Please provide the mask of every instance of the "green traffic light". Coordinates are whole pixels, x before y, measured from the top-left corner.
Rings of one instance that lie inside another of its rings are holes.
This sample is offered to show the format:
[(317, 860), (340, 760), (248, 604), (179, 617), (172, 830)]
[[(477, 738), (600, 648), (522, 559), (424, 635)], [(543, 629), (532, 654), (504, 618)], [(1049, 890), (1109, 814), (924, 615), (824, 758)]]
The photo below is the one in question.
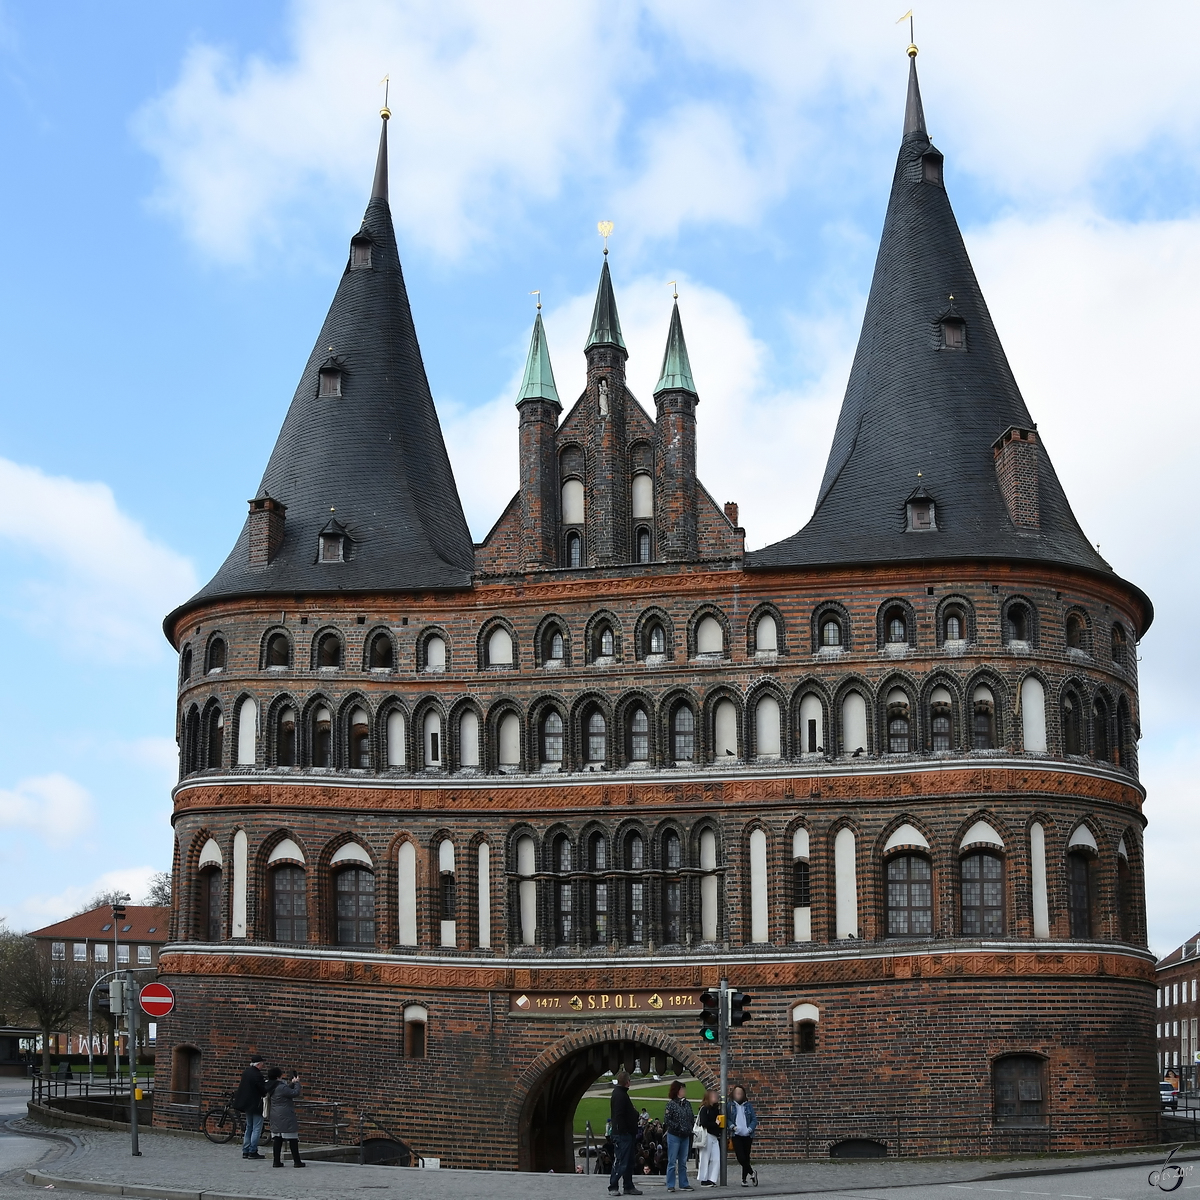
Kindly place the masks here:
[(718, 1031), (714, 1028), (705, 1026), (701, 1030), (701, 1036), (706, 1042), (714, 1043), (718, 1041)]

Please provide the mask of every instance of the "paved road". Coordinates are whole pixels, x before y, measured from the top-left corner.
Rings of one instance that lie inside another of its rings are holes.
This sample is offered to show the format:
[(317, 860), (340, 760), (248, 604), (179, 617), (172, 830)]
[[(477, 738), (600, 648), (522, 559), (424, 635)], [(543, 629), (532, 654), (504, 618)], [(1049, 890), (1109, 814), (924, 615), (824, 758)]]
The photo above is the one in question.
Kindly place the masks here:
[(61, 1143), (57, 1141), (23, 1135), (7, 1129), (5, 1124), (13, 1119), (25, 1116), (30, 1087), (28, 1080), (9, 1077), (0, 1077), (0, 1183), (13, 1171), (20, 1177), (27, 1168), (40, 1163), (48, 1155), (55, 1156)]

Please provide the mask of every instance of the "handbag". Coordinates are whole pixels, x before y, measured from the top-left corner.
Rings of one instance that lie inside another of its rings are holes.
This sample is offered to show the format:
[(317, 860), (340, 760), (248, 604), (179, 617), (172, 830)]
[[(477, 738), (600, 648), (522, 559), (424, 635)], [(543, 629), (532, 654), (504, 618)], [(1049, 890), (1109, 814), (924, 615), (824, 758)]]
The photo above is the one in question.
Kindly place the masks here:
[(707, 1146), (711, 1135), (707, 1129), (700, 1125), (696, 1125), (693, 1129), (692, 1134), (692, 1147), (698, 1150), (703, 1149)]

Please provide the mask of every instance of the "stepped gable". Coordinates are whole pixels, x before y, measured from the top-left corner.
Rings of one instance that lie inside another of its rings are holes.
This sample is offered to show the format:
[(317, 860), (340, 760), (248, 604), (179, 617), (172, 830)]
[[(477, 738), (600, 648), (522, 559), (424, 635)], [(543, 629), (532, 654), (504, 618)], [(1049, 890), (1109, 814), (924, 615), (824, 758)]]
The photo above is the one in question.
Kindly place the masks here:
[[(303, 373), (256, 496), (286, 505), (282, 541), (267, 561), (252, 566), (251, 519), (224, 564), (207, 586), (166, 620), (167, 630), (181, 613), (203, 601), (219, 597), (287, 592), (404, 591), (470, 588), (474, 551), (422, 360), (398, 254), (387, 192), (387, 150), (385, 117), (371, 198), (329, 311)], [(332, 522), (345, 530), (345, 561), (319, 561), (319, 536)], [(337, 374), (336, 395), (321, 395), (323, 372)]]
[[(746, 556), (748, 568), (961, 558), (1034, 559), (1109, 573), (1111, 569), (1081, 530), (1022, 398), (978, 284), (942, 181), (942, 155), (933, 147), (926, 129), (912, 48), (904, 132), (859, 342), (814, 514), (798, 534)], [(1013, 426), (1031, 436), (1021, 448), (1033, 461), (1032, 481), (1026, 480), (1031, 516), (1005, 494), (996, 444)], [(910, 533), (908, 502), (921, 487), (934, 502), (935, 530)]]

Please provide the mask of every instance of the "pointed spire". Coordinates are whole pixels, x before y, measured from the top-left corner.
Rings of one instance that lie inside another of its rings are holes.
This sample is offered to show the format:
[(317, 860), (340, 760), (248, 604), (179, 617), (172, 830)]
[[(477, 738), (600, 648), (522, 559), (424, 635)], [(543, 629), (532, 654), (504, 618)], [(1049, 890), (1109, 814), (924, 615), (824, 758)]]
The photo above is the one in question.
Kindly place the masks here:
[(388, 185), (387, 123), (390, 117), (390, 110), (385, 107), (381, 112), (382, 121), (376, 168), (372, 188), (371, 199), (381, 199), (386, 202), (389, 198)]
[(561, 409), (561, 404), (555, 382), (539, 305), (539, 310), (536, 316), (522, 384), (516, 401), (517, 405), (529, 399), (542, 399), (552, 403)]
[(904, 136), (914, 133), (920, 133), (928, 136), (925, 121), (916, 67), (916, 46), (909, 46), (910, 66), (904, 126)]
[(697, 395), (691, 371), (690, 362), (682, 328), (677, 298), (674, 303), (659, 381), (652, 392), (656, 396), (666, 390), (682, 390)]
[(591, 327), (585, 347), (585, 351), (595, 345), (610, 344), (625, 350), (611, 279), (607, 257), (605, 257), (600, 278)]

